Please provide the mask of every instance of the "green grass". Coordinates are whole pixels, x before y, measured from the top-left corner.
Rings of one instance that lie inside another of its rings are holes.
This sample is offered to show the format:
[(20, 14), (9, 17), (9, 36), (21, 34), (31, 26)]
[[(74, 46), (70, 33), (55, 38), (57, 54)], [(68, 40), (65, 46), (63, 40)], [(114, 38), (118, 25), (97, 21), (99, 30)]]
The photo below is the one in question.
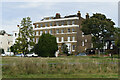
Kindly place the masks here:
[[(37, 58), (19, 57), (3, 57), (2, 60), (3, 64), (7, 64), (9, 65), (4, 65), (2, 66), (3, 78), (118, 78), (118, 58), (114, 58), (112, 59), (109, 57), (101, 57), (83, 56), (84, 57), (78, 56), (79, 57), (73, 56), (69, 56), (67, 57), (49, 58), (50, 57), (44, 58), (39, 57)], [(60, 63), (58, 64), (49, 64), (51, 63)], [(101, 64), (98, 64), (99, 63)], [(115, 64), (112, 64), (113, 63)]]

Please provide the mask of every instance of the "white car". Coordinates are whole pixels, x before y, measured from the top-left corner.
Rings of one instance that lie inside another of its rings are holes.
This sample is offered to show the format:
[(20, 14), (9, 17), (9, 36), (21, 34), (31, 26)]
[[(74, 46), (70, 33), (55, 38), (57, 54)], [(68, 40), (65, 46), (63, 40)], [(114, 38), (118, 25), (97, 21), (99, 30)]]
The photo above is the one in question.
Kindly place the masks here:
[(6, 56), (6, 54), (1, 54), (1, 56)]
[(37, 57), (38, 55), (34, 53), (30, 53), (25, 55), (28, 57)]

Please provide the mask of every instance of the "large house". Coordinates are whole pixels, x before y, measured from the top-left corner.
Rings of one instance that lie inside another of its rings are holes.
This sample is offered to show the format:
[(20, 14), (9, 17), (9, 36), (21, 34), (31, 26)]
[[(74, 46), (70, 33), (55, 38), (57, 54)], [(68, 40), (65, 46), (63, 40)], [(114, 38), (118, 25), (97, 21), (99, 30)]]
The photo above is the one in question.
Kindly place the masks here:
[[(91, 39), (91, 35), (84, 35), (84, 34), (81, 30), (82, 26), (81, 24), (84, 19), (84, 18), (81, 17), (81, 14), (79, 10), (78, 13), (74, 15), (69, 15), (64, 17), (60, 17), (62, 16), (58, 13), (56, 13), (55, 17), (48, 17), (44, 18), (40, 21), (33, 23), (34, 27), (35, 35), (35, 42), (37, 43), (40, 36), (44, 33), (48, 33), (55, 36), (58, 44), (59, 51), (61, 52), (61, 46), (64, 42), (68, 47), (69, 53), (72, 54), (78, 53), (81, 52), (85, 52), (85, 50), (92, 47)], [(86, 19), (89, 18), (89, 14), (86, 14)]]
[(0, 33), (0, 49), (4, 49), (5, 52), (10, 51), (10, 47), (12, 46), (13, 42), (13, 36), (12, 35), (7, 33), (3, 30), (1, 30)]

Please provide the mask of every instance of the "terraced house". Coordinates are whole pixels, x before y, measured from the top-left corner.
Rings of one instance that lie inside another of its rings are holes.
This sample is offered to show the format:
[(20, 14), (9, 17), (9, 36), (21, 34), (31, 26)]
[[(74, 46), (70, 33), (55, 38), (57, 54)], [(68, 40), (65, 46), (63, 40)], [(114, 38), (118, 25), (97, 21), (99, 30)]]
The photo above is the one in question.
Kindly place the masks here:
[[(81, 14), (79, 10), (78, 13), (75, 15), (69, 15), (64, 17), (60, 17), (62, 16), (58, 13), (56, 13), (55, 17), (47, 17), (43, 19), (40, 21), (33, 23), (34, 27), (35, 35), (35, 42), (37, 43), (39, 39), (40, 36), (44, 33), (48, 33), (55, 36), (58, 44), (59, 51), (61, 52), (61, 46), (64, 42), (68, 47), (68, 49), (70, 54), (74, 54), (80, 52), (85, 52), (85, 50), (92, 47), (91, 40), (91, 36), (89, 35), (84, 35), (84, 34), (81, 30), (82, 27), (81, 24), (84, 19), (84, 18), (81, 17)], [(89, 16), (87, 13), (86, 18), (86, 19), (90, 17)]]

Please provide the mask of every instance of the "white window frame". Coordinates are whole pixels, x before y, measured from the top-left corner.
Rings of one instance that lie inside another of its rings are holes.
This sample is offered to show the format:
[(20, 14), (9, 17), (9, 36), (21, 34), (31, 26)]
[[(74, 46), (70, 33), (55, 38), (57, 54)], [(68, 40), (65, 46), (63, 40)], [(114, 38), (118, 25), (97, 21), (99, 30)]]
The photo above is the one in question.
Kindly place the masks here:
[(45, 33), (46, 34), (49, 32), (46, 30)]
[(72, 25), (75, 25), (75, 21), (72, 21)]
[(85, 46), (85, 44), (83, 40), (82, 42), (82, 46)]
[(84, 37), (84, 32), (82, 32), (82, 37)]
[(64, 42), (64, 37), (61, 37), (61, 42)]
[(75, 41), (75, 37), (73, 35), (72, 40), (73, 41)]
[(59, 37), (56, 37), (57, 43), (59, 42)]
[(50, 29), (49, 34), (52, 34), (52, 30), (51, 31)]
[(89, 40), (85, 39), (85, 43), (86, 42)]
[(36, 38), (36, 43), (38, 43), (39, 38)]
[(70, 36), (68, 36), (68, 41), (70, 41)]
[(64, 29), (61, 29), (61, 33), (64, 33)]
[(36, 36), (40, 35), (39, 34), (39, 31), (36, 31)]
[(75, 32), (75, 29), (73, 27), (72, 32)]
[(40, 35), (44, 34), (43, 33), (43, 31), (40, 31)]
[(57, 28), (56, 33), (59, 34), (59, 29), (58, 30)]
[(36, 28), (39, 28), (39, 24), (36, 24)]

